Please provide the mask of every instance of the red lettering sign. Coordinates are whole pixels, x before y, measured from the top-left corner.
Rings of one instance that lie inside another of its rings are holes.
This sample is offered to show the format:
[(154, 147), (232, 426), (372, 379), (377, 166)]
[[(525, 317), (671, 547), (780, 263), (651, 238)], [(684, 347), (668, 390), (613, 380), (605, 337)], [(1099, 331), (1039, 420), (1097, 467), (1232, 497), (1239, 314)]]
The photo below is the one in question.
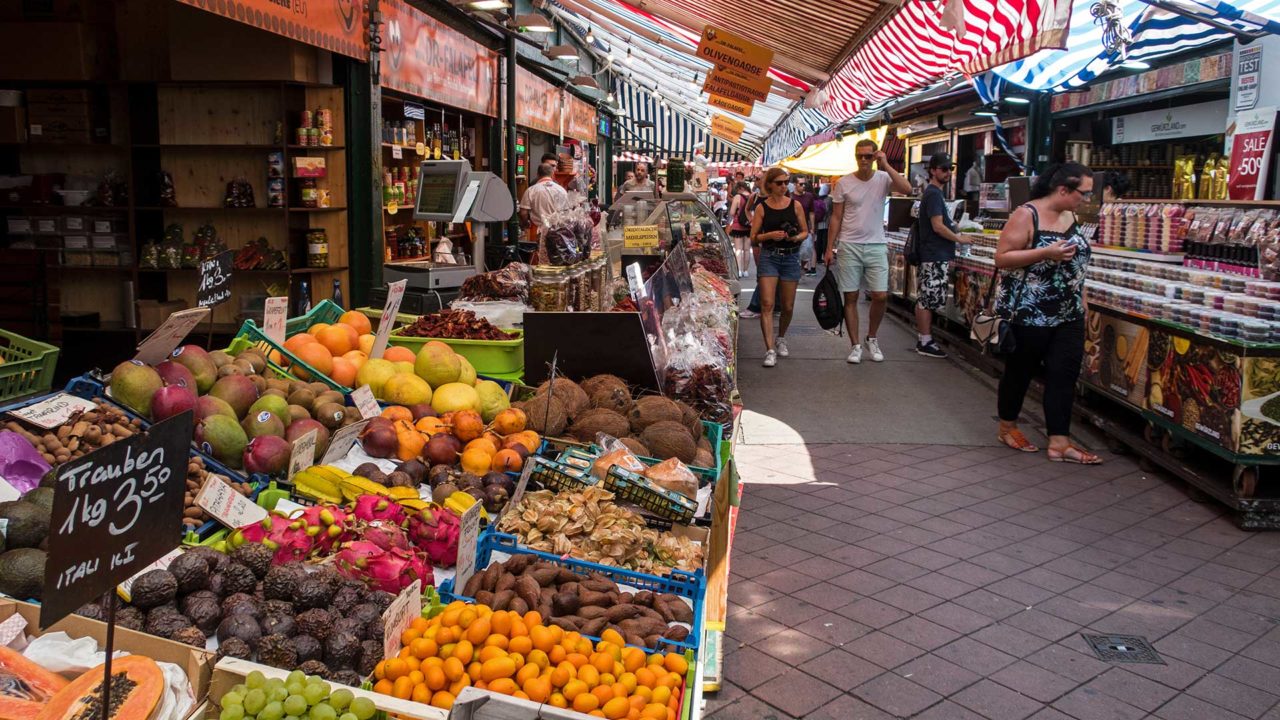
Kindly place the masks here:
[(1266, 189), (1265, 183), (1269, 168), (1270, 154), (1273, 138), (1276, 107), (1238, 113), (1236, 123), (1236, 132), (1233, 138), (1231, 157), (1231, 167), (1228, 184), (1229, 197), (1234, 200), (1265, 200)]
[(497, 76), (497, 55), (459, 32), (399, 0), (382, 0), (379, 6), (384, 18), (384, 53), (379, 78), (384, 86), (449, 106), (494, 117), (498, 115)]

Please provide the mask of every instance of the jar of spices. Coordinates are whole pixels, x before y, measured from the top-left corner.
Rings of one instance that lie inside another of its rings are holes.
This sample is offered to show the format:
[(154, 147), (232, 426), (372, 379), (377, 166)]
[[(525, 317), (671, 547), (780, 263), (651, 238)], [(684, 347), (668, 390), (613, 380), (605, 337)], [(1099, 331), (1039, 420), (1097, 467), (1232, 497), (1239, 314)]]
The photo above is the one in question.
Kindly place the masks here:
[(299, 198), (301, 206), (305, 208), (316, 208), (318, 205), (318, 192), (317, 183), (315, 178), (298, 178), (299, 192)]
[(532, 272), (532, 280), (530, 286), (530, 303), (535, 311), (544, 312), (565, 311), (568, 306), (569, 279), (567, 274), (562, 270), (554, 267), (533, 267)]
[(326, 230), (316, 229), (308, 232), (306, 237), (307, 241), (307, 266), (313, 268), (327, 268), (329, 264), (329, 249)]

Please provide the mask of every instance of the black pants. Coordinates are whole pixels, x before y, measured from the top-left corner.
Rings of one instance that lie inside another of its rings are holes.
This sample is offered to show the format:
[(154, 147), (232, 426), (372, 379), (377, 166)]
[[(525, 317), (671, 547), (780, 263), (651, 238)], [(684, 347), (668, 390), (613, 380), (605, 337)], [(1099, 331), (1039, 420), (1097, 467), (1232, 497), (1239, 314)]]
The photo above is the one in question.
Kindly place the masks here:
[(1044, 384), (1043, 398), (1044, 414), (1049, 435), (1069, 435), (1072, 407), (1076, 382), (1081, 368), (1085, 328), (1083, 318), (1059, 326), (1043, 327), (1011, 325), (1017, 348), (1013, 354), (1005, 358), (1005, 368), (999, 384), (998, 397), (998, 413), (1001, 420), (1011, 422), (1019, 417), (1026, 394), (1032, 380), (1043, 370)]
[(815, 230), (815, 243), (816, 257), (820, 263), (823, 259), (827, 248), (828, 240), (828, 228), (819, 228)]

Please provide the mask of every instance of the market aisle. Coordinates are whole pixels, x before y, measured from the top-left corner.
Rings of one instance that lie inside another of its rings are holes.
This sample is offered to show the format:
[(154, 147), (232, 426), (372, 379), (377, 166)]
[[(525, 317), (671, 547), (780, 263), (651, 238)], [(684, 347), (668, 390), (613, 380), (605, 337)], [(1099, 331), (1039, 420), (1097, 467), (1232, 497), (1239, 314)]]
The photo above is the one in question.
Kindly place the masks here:
[[(1094, 468), (1048, 464), (1042, 457), (1012, 454), (990, 440), (993, 393), (960, 369), (905, 353), (911, 334), (897, 323), (881, 331), (887, 363), (850, 368), (842, 360), (846, 339), (792, 331), (792, 356), (770, 371), (759, 366), (759, 330), (753, 322), (742, 327), (741, 390), (747, 409), (736, 457), (746, 487), (732, 557), (723, 689), (707, 702), (707, 716), (716, 720), (800, 718), (842, 720), (916, 717), (943, 720), (1039, 720), (1280, 718), (1280, 534), (1239, 532), (1216, 505), (1190, 502), (1179, 482), (1142, 473), (1126, 458), (1107, 455), (1108, 464)], [(1107, 664), (1095, 658), (1080, 633), (1144, 636), (1166, 664)], [(797, 315), (813, 329), (808, 295), (802, 294)]]

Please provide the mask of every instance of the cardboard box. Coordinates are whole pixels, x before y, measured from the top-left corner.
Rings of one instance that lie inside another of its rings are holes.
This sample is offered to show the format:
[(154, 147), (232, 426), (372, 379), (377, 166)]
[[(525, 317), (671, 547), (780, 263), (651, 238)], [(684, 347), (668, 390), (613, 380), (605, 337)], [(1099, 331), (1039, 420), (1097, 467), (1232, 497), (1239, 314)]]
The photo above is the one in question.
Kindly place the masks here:
[(180, 299), (166, 302), (162, 302), (155, 300), (141, 299), (136, 302), (138, 314), (139, 328), (149, 330), (159, 327), (172, 313), (186, 309), (188, 306), (185, 300)]
[(325, 158), (321, 157), (292, 157), (293, 177), (300, 178), (322, 178), (326, 176), (326, 163)]
[(0, 143), (24, 143), (27, 139), (27, 121), (24, 107), (0, 107)]

